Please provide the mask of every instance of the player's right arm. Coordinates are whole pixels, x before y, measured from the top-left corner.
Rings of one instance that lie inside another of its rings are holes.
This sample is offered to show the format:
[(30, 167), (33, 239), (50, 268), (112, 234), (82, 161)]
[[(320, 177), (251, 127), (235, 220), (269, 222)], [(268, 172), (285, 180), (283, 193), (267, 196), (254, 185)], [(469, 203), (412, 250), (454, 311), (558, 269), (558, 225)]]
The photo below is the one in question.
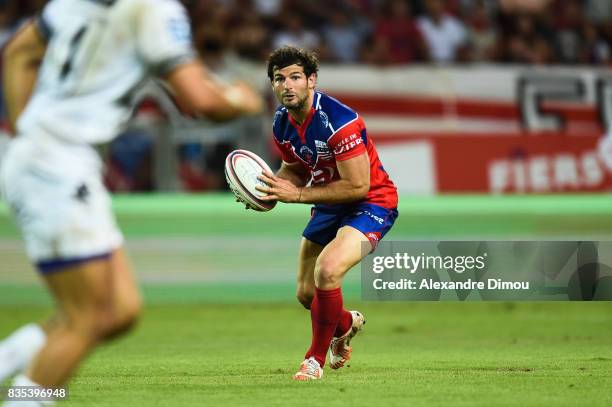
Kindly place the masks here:
[(289, 181), (298, 187), (302, 187), (306, 186), (310, 178), (309, 174), (306, 169), (302, 164), (298, 162), (290, 163), (283, 161), (279, 170), (277, 171), (276, 176)]
[(244, 83), (239, 83), (228, 86), (224, 86), (214, 80), (203, 64), (194, 59), (194, 60), (180, 64), (173, 69), (163, 78), (171, 88), (178, 104), (185, 113), (195, 116), (203, 116), (213, 120), (222, 121), (228, 120), (243, 114), (254, 114), (260, 112), (264, 106), (261, 98), (254, 90)]
[(14, 131), (17, 119), (25, 108), (30, 98), (37, 79), (39, 67), (46, 51), (46, 41), (36, 23), (33, 21), (28, 23), (11, 38), (5, 47), (2, 54), (3, 74), (3, 89), (7, 112), (10, 129)]
[(184, 112), (193, 116), (203, 116), (213, 120), (228, 120), (245, 113), (256, 113), (262, 110), (263, 102), (259, 95), (245, 84), (225, 85), (216, 80), (208, 71), (198, 58), (193, 48), (189, 18), (183, 6), (177, 0), (141, 0), (135, 3), (139, 9), (134, 13), (139, 54), (147, 64), (150, 71), (169, 85), (179, 106)]

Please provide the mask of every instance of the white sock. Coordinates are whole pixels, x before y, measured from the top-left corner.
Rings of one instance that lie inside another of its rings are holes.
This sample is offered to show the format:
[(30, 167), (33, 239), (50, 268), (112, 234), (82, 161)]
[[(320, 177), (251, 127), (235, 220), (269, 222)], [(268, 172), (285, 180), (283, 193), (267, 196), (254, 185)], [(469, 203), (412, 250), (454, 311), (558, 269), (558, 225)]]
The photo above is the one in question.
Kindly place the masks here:
[[(26, 401), (20, 400), (21, 401), (12, 400), (4, 402), (3, 407), (41, 407), (54, 406), (56, 401), (46, 400), (48, 401), (34, 401), (30, 400)], [(15, 377), (11, 385), (13, 387), (42, 387), (23, 374), (21, 374)]]
[(31, 323), (20, 328), (0, 343), (0, 383), (9, 377), (24, 371), (25, 369), (44, 345), (46, 341), (46, 334), (38, 324)]

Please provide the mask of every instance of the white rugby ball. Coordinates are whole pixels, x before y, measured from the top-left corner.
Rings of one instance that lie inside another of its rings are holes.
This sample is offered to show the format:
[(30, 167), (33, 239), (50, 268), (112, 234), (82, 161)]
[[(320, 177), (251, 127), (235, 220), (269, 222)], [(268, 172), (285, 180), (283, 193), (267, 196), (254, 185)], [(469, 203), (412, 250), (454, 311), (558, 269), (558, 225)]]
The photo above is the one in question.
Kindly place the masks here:
[(238, 199), (253, 209), (259, 211), (269, 211), (276, 205), (276, 201), (264, 201), (259, 198), (266, 196), (266, 193), (256, 190), (255, 185), (266, 186), (264, 182), (257, 178), (265, 171), (272, 173), (270, 168), (265, 161), (255, 154), (246, 150), (233, 150), (227, 157), (225, 163), (225, 171), (226, 179), (231, 190)]

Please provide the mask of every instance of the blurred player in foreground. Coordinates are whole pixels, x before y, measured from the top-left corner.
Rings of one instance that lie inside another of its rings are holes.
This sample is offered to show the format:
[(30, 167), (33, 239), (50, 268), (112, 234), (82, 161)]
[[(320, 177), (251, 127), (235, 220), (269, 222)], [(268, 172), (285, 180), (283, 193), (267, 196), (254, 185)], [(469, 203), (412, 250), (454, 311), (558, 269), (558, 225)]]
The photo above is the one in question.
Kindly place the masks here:
[(29, 367), (13, 381), (14, 385), (54, 388), (64, 385), (86, 355), (99, 344), (130, 329), (140, 314), (141, 299), (123, 250), (123, 239), (112, 214), (109, 196), (101, 181), (102, 163), (93, 145), (107, 142), (117, 136), (133, 112), (132, 95), (152, 75), (165, 81), (186, 113), (218, 120), (229, 120), (240, 115), (259, 112), (262, 105), (260, 97), (244, 85), (222, 86), (210, 77), (192, 49), (190, 24), (184, 8), (176, 0), (51, 0), (37, 19), (20, 30), (6, 47), (4, 54), (4, 85), (10, 120), (17, 134), (2, 162), (0, 184), (3, 196), (10, 206), (24, 237), (29, 258), (35, 263), (58, 306), (58, 313), (43, 329), (33, 324), (20, 329), (0, 344), (0, 381)]
[(353, 110), (335, 99), (315, 90), (318, 67), (317, 57), (310, 52), (290, 47), (283, 47), (273, 52), (268, 61), (267, 73), (272, 83), (274, 93), (281, 105), (276, 111), (273, 124), (274, 139), (282, 155), (282, 166), (276, 175), (268, 174), (260, 178), (269, 186), (257, 188), (269, 194), (265, 199), (291, 203), (314, 204), (311, 219), (303, 233), (299, 257), (297, 296), (305, 308), (310, 309), (312, 324), (312, 341), (298, 372), (293, 377), (297, 380), (321, 379), (328, 349), (330, 353), (330, 365), (333, 370), (344, 366), (351, 356), (350, 341), (365, 323), (363, 315), (356, 311), (349, 312), (343, 308), (341, 283), (345, 273), (376, 247), (377, 243), (391, 228), (397, 216), (397, 190), (383, 168), (372, 140), (368, 137), (363, 119)]

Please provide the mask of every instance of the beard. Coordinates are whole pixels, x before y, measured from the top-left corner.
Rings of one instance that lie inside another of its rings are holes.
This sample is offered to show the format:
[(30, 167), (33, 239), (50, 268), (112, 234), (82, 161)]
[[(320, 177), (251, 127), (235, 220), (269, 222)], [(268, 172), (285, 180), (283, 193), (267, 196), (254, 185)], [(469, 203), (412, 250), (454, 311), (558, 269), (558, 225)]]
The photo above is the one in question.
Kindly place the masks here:
[(286, 108), (292, 110), (300, 110), (304, 108), (305, 103), (307, 99), (307, 97), (305, 97), (301, 99), (296, 95), (292, 98), (292, 102), (284, 102), (282, 97), (281, 100), (281, 104)]

